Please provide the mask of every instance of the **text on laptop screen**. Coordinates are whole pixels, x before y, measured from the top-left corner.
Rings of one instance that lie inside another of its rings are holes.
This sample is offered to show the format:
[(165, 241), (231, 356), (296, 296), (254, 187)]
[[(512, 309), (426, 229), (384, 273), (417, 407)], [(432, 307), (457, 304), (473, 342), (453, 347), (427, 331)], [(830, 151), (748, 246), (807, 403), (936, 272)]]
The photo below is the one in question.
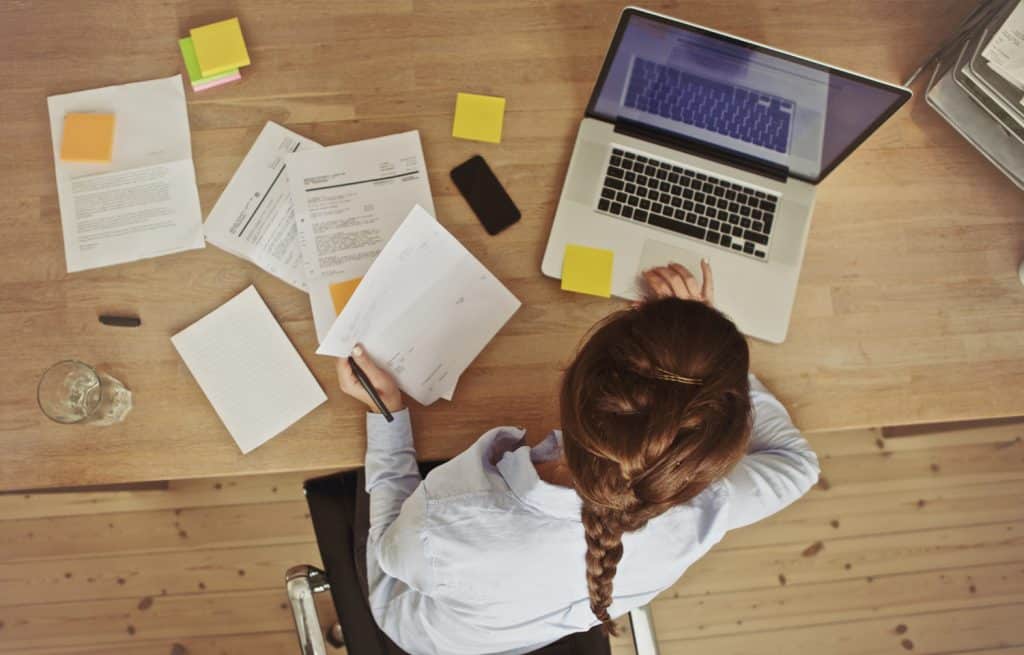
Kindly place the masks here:
[(623, 119), (700, 141), (713, 146), (786, 167), (793, 176), (813, 182), (821, 179), (908, 96), (904, 91), (783, 55), (727, 36), (641, 15), (630, 14), (604, 68), (589, 109), (590, 114), (612, 121)]

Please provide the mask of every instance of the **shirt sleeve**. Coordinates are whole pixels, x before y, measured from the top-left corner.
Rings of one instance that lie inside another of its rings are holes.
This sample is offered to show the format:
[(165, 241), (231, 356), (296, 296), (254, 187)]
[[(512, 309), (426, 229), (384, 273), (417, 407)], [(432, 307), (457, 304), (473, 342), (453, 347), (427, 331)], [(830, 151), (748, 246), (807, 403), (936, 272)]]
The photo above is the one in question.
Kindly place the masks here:
[(753, 426), (748, 452), (725, 479), (732, 490), (730, 505), (728, 530), (752, 524), (781, 510), (805, 494), (817, 481), (820, 469), (817, 457), (799, 431), (793, 424), (785, 408), (763, 385), (756, 377), (750, 375), (751, 399), (753, 410)]
[(369, 530), (367, 545), (367, 577), (370, 606), (377, 621), (389, 635), (399, 632), (400, 606), (410, 602), (423, 602), (416, 592), (425, 593), (433, 586), (432, 572), (423, 541), (423, 527), (426, 514), (426, 500), (415, 452), (409, 410), (395, 412), (391, 424), (379, 414), (367, 414), (366, 489), (370, 497)]

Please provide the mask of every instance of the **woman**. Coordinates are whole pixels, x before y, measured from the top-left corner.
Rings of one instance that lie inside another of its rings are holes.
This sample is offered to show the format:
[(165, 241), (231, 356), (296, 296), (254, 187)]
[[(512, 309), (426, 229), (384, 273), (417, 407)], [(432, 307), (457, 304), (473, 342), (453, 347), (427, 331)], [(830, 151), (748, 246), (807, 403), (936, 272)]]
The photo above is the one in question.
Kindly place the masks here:
[[(733, 323), (713, 308), (711, 267), (702, 261), (703, 286), (678, 263), (644, 273), (654, 298), (599, 322), (565, 373), (561, 394), (562, 430), (530, 442), (521, 428), (499, 427), (485, 433), (474, 445), (421, 480), (417, 469), (409, 416), (395, 382), (358, 347), (354, 355), (395, 417), (393, 424), (369, 413), (366, 476), (371, 508), (367, 563), (370, 605), (381, 628), (409, 654), (475, 655), (524, 653), (600, 623), (613, 632), (612, 618), (651, 601), (732, 529), (758, 521), (796, 500), (818, 480), (818, 460), (778, 402), (748, 371), (748, 345)], [(343, 359), (338, 366), (341, 389), (375, 409)]]

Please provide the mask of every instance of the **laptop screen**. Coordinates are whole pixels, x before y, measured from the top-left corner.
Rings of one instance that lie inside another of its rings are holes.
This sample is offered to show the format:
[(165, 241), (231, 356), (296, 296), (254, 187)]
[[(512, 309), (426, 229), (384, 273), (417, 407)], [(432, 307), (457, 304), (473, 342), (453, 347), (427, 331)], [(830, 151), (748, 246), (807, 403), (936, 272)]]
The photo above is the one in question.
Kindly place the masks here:
[(587, 115), (610, 121), (625, 120), (697, 140), (711, 146), (788, 168), (790, 175), (816, 184), (910, 97), (909, 91), (709, 30), (627, 8), (623, 16), (588, 107)]

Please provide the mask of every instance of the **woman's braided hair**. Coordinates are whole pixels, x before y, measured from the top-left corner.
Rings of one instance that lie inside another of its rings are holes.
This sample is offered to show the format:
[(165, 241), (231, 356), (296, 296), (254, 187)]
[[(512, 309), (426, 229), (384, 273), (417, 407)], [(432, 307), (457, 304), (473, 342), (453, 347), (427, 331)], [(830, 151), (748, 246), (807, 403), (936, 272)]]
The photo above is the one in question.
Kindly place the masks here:
[(581, 515), (587, 545), (586, 572), (592, 611), (610, 633), (616, 633), (609, 611), (612, 600), (613, 580), (623, 553), (622, 534), (642, 529), (651, 519), (694, 497), (726, 473), (744, 455), (750, 430), (749, 355), (746, 341), (729, 318), (703, 303), (670, 298), (648, 302), (634, 309), (615, 313), (597, 325), (565, 373), (560, 397), (566, 461), (583, 504)]

